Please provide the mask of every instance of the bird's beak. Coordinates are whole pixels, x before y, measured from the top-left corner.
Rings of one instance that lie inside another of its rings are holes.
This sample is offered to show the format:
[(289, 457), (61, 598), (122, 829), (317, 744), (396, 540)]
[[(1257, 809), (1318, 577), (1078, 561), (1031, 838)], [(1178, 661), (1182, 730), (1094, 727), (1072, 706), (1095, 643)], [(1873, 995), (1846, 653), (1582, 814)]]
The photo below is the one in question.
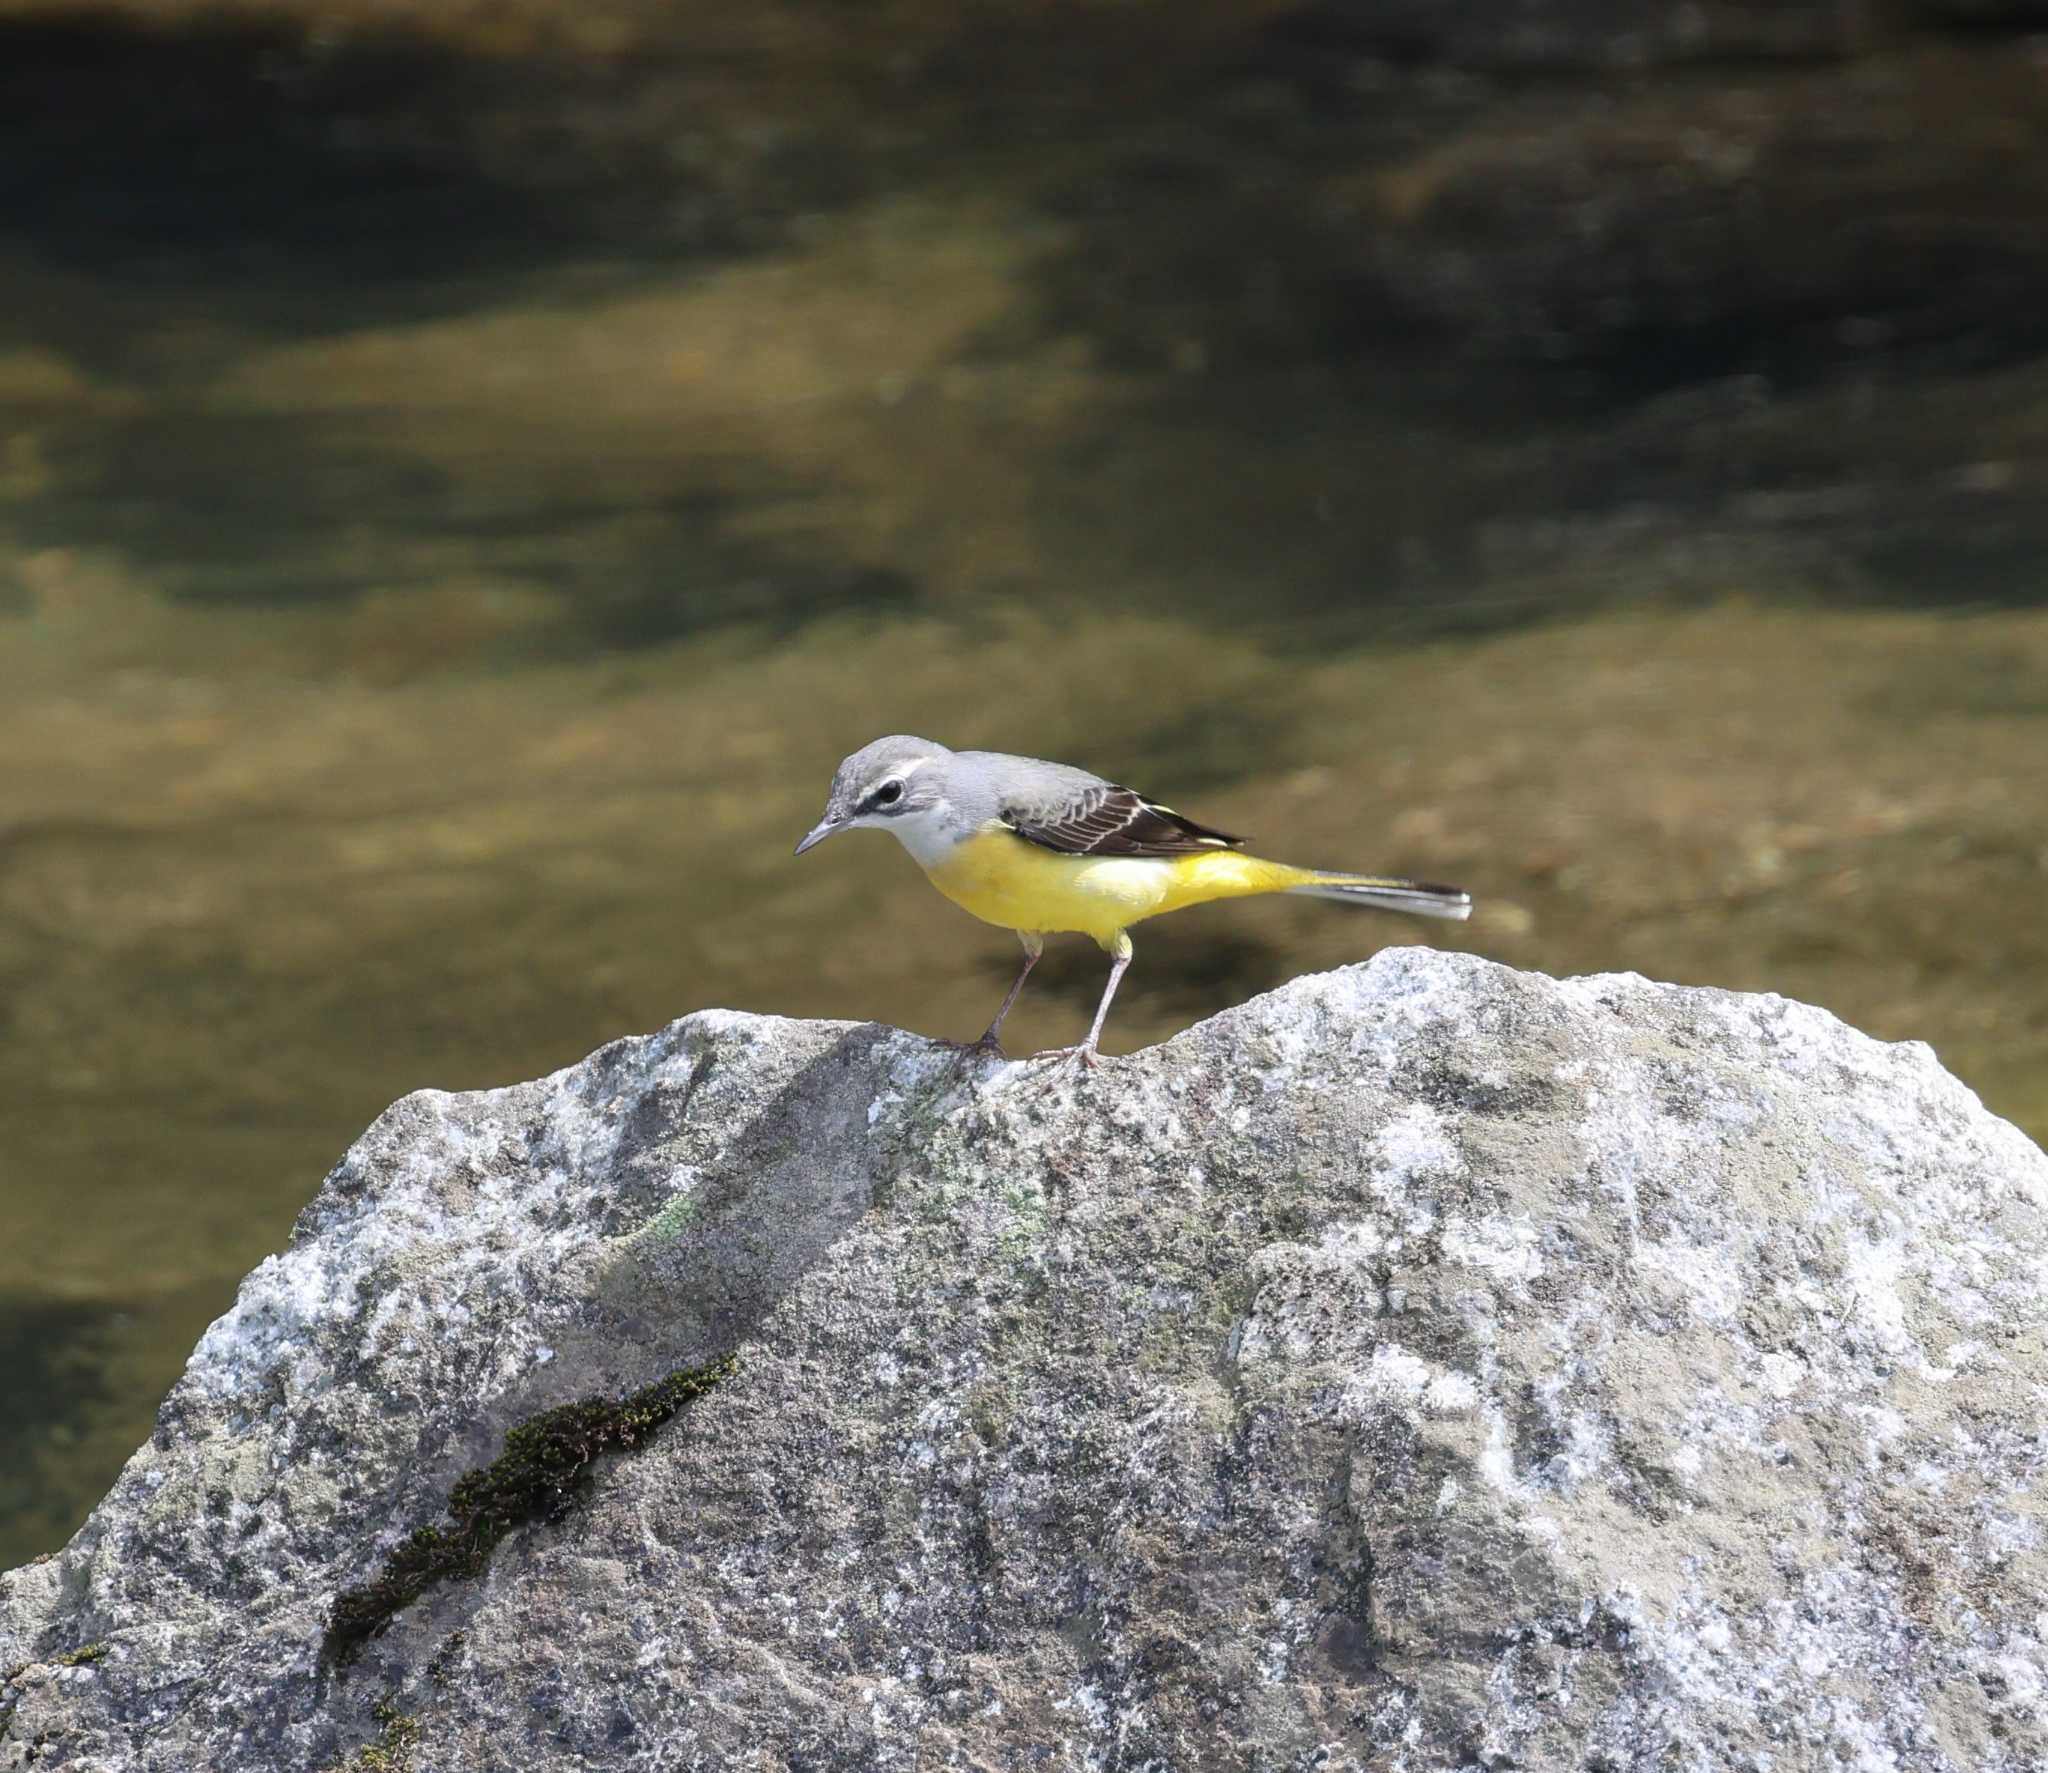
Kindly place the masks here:
[(800, 856), (842, 827), (838, 819), (828, 816), (817, 824), (797, 845), (794, 854)]

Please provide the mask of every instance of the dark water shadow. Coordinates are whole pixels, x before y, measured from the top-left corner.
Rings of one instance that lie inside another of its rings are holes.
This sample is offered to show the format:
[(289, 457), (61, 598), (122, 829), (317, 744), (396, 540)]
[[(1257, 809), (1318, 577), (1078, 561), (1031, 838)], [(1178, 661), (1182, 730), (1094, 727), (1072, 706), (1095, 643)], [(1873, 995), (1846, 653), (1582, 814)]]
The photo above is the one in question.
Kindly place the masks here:
[(0, 1296), (0, 1569), (62, 1546), (108, 1489), (149, 1429), (149, 1411), (180, 1370), (204, 1327), (233, 1300), (238, 1276), (211, 1275), (134, 1297), (60, 1300), (21, 1291)]
[(1, 1568), (14, 1561), (10, 1553), (53, 1549), (76, 1524), (81, 1511), (77, 1486), (61, 1457), (113, 1397), (106, 1370), (127, 1318), (122, 1309), (100, 1302), (70, 1302), (31, 1297), (0, 1297), (0, 1426), (0, 1478)]
[[(2020, 152), (1990, 138), (1973, 106), (2021, 125), (2042, 113), (1999, 51), (1854, 64), (1708, 64), (1616, 84), (1590, 75), (1461, 77), (1393, 66), (1337, 8), (1289, 7), (1140, 109), (1112, 118), (1042, 198), (1061, 230), (1034, 270), (1047, 335), (1084, 338), (1134, 389), (1086, 453), (1128, 509), (1173, 508), (1148, 542), (1189, 601), (1218, 619), (1280, 629), (1335, 618), (1346, 637), (1494, 631), (1628, 597), (1683, 600), (1687, 586), (1805, 584), (1865, 601), (1944, 607), (2028, 604), (2048, 595), (2047, 464), (2011, 412), (2048, 351), (2048, 248)], [(1689, 171), (1686, 143), (1719, 127), (1758, 150), (1757, 167), (1731, 184)], [(2027, 451), (2008, 491), (1949, 497), (1941, 483), (2009, 450)], [(1215, 459), (1199, 498), (1174, 498), (1205, 443)], [(1142, 455), (1143, 438), (1181, 439), (1178, 474)], [(1895, 118), (1877, 93), (1909, 95)], [(1773, 125), (1735, 124), (1746, 105)]]
[(780, 241), (792, 214), (834, 206), (857, 188), (851, 162), (794, 139), (705, 171), (674, 148), (686, 130), (718, 127), (701, 113), (712, 76), (660, 57), (478, 56), (416, 37), (357, 30), (342, 37), (221, 15), (160, 30), (114, 13), (0, 21), (0, 243), (99, 292), (72, 316), (55, 300), (0, 318), (0, 335), (32, 324), (86, 365), (131, 368), (149, 345), (109, 316), (202, 299), (208, 324), (289, 337), (455, 311), (503, 296), (509, 281), (612, 248), (583, 278), (635, 280), (678, 261), (743, 253)]
[(9, 530), (30, 547), (105, 546), (172, 599), (273, 608), (444, 586), (455, 568), (540, 589), (557, 607), (526, 644), (549, 651), (629, 648), (741, 622), (784, 634), (800, 621), (844, 611), (889, 613), (915, 602), (916, 587), (888, 565), (846, 559), (833, 537), (762, 519), (810, 490), (737, 457), (695, 484), (613, 486), (601, 463), (540, 490), (522, 473), (468, 480), (377, 413), (224, 410), (206, 398), (209, 376), (264, 340), (304, 338), (502, 306), (523, 288), (574, 285), (563, 299), (583, 303), (776, 245), (794, 217), (835, 207), (861, 189), (860, 156), (823, 154), (799, 132), (698, 166), (675, 145), (689, 130), (716, 136), (745, 112), (737, 99), (705, 113), (717, 73), (664, 57), (474, 56), (419, 38), (357, 33), (338, 39), (225, 17), (160, 31), (114, 14), (0, 22), (0, 259), (12, 286), (0, 336), (170, 397), (40, 416), (35, 446), (45, 484), (9, 509)]
[(223, 20), (177, 31), (155, 31), (109, 16), (14, 22), (0, 29), (0, 110), (8, 152), (0, 160), (0, 214), (7, 237), (32, 243), (54, 260), (104, 275), (118, 272), (168, 285), (192, 279), (221, 284), (242, 276), (331, 290), (338, 278), (372, 285), (545, 257), (587, 232), (569, 205), (545, 205), (461, 155), (459, 130), (429, 119), (435, 107), (457, 114), (483, 90), (479, 77), (453, 56), (419, 44), (365, 43), (323, 52), (283, 29)]
[[(1311, 649), (1395, 636), (1488, 633), (1690, 584), (1769, 591), (1770, 548), (1779, 537), (1789, 582), (1806, 578), (1817, 550), (1863, 594), (1913, 604), (2028, 603), (2048, 594), (2042, 467), (1960, 505), (1914, 487), (1969, 462), (1982, 432), (1967, 399), (1926, 446), (1883, 384), (1941, 384), (2022, 361), (2048, 344), (2048, 302), (2027, 299), (2044, 262), (2036, 227), (1904, 227), (1916, 251), (1880, 252), (1892, 225), (1873, 191), (1870, 252), (1819, 259), (1822, 281), (1751, 277), (1711, 213), (1719, 270), (1697, 315), (1667, 267), (1644, 309), (1485, 340), (1417, 291), (1502, 272), (1480, 309), (1605, 313), (1576, 299), (1570, 207), (1548, 183), (1532, 184), (1529, 213), (1487, 196), (1483, 178), (1390, 271), (1383, 215), (1346, 212), (1332, 194), (1475, 139), (1535, 92), (1566, 146), (1582, 106), (1568, 84), (1399, 71), (1363, 51), (1347, 8), (1292, 6), (1133, 77), (1115, 30), (1028, 34), (982, 105), (987, 46), (964, 39), (850, 109), (729, 152), (679, 154), (689, 136), (739, 141), (750, 100), (680, 55), (469, 57), (442, 44), (351, 35), (336, 41), (231, 20), (160, 32), (109, 16), (0, 23), (0, 257), (64, 269), (0, 313), (0, 341), (54, 342), (84, 365), (201, 384), (220, 333), (307, 335), (505, 302), (523, 280), (570, 276), (584, 294), (779, 245), (798, 219), (883, 191), (983, 185), (1053, 225), (1028, 274), (1029, 300), (967, 354), (991, 363), (1030, 361), (1053, 340), (1084, 339), (1105, 376), (1098, 418), (1079, 417), (1045, 464), (1048, 550), (1071, 573), (1151, 580), (1130, 595)], [(250, 604), (342, 599), (445, 582), (461, 570), (546, 588), (564, 611), (547, 641), (630, 647), (728, 624), (911, 606), (918, 599), (905, 568), (850, 558), (845, 536), (753, 520), (807, 490), (735, 461), (716, 482), (606, 500), (602, 470), (537, 496), (511, 473), (483, 492), (361, 419), (179, 408), (52, 424), (38, 440), (50, 486), (9, 513), (32, 546), (118, 546), (171, 595)], [(1692, 214), (1585, 247), (1581, 256), (1627, 293), (1631, 252), (1655, 259)], [(1884, 423), (1846, 425), (1783, 396), (1871, 377)], [(1905, 196), (1935, 213), (1983, 164), (1963, 157)], [(1762, 436), (1717, 389), (1753, 384), (1781, 418)], [(1751, 255), (1766, 269), (1803, 211), (1782, 210)], [(1973, 75), (1945, 85), (1920, 122), (1967, 98)], [(1645, 421), (1658, 402), (1700, 393), (1700, 408)]]
[(629, 487), (608, 498), (601, 475), (538, 490), (517, 481), (500, 490), (462, 484), (447, 464), (405, 449), (403, 435), (337, 423), (320, 413), (220, 413), (177, 407), (57, 435), (44, 448), (54, 484), (10, 513), (13, 531), (33, 546), (66, 547), (85, 537), (118, 550), (170, 599), (214, 605), (285, 607), (350, 600), (372, 590), (431, 589), (446, 582), (451, 557), (476, 570), (544, 587), (559, 601), (559, 616), (536, 642), (550, 651), (638, 647), (737, 623), (785, 634), (802, 621), (846, 611), (883, 615), (913, 606), (919, 589), (904, 573), (838, 557), (829, 538), (761, 521), (806, 494), (754, 467), (751, 486), (706, 484), (655, 494)]
[[(2021, 133), (2043, 117), (2037, 88), (2016, 76), (2007, 50), (1929, 55), (1904, 36), (1886, 56), (1714, 58), (1621, 81), (1596, 66), (1454, 72), (1393, 53), (1365, 8), (1308, 3), (1273, 11), (1174, 82), (1143, 89), (1144, 104), (1104, 103), (1090, 151), (1049, 188), (1047, 207), (1075, 231), (1043, 267), (1047, 313), (1097, 338), (1113, 363), (1167, 368), (1190, 351), (1217, 372), (1405, 364), (1404, 387), (1388, 391), (1415, 415), (1491, 428), (1520, 411), (1555, 420), (1738, 374), (1797, 390), (1849, 370), (1950, 375), (2039, 355), (2048, 346), (2039, 204), (2014, 177), (2040, 168), (1983, 127), (1988, 116)], [(1721, 129), (1756, 152), (1740, 175), (1698, 176), (1702, 134)]]

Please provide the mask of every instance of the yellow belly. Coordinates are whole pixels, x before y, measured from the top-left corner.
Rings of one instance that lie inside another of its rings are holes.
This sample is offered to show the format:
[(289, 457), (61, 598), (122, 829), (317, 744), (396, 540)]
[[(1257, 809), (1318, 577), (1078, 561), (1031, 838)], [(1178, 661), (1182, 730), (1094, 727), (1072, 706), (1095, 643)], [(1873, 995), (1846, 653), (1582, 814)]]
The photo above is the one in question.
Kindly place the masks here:
[(1062, 855), (995, 828), (964, 841), (926, 871), (933, 884), (950, 899), (983, 921), (1016, 931), (1086, 933), (1108, 949), (1123, 929), (1142, 919), (1213, 899), (1280, 890), (1308, 878), (1307, 872), (1226, 850), (1172, 858), (1093, 858)]

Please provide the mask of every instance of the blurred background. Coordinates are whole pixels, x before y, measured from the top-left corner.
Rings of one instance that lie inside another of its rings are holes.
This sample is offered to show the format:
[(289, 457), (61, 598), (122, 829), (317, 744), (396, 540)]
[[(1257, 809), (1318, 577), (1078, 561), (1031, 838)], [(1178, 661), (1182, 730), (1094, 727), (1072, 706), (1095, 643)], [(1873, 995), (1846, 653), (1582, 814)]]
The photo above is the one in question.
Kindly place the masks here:
[[(893, 843), (865, 836), (792, 861), (841, 754), (892, 729), (1080, 761), (1300, 862), (1418, 872), (1473, 889), (1480, 913), (1457, 930), (1286, 902), (1209, 908), (1146, 930), (1108, 1042), (1123, 1051), (1302, 972), (1429, 940), (1560, 973), (1613, 969), (1809, 998), (1884, 1038), (1924, 1038), (2001, 1113), (2048, 1134), (2048, 3), (2026, 0), (764, 0), (690, 8), (647, 0), (0, 0), (0, 1566), (59, 1545), (111, 1480), (191, 1346), (364, 1123), (401, 1092), (522, 1080), (706, 1004), (977, 1034), (1011, 976), (1014, 945), (937, 901)], [(1017, 1049), (1079, 1036), (1104, 964), (1079, 942), (1055, 947), (1011, 1025)]]

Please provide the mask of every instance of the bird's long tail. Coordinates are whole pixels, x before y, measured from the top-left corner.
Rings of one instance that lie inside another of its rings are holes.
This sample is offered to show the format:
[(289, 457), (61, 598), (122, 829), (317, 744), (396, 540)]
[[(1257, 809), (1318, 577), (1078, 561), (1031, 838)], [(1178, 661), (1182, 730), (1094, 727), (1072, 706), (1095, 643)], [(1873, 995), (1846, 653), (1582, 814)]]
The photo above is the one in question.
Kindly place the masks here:
[(1471, 915), (1472, 901), (1468, 892), (1448, 886), (1387, 877), (1325, 873), (1315, 873), (1282, 890), (1292, 894), (1324, 898), (1349, 904), (1461, 921)]

